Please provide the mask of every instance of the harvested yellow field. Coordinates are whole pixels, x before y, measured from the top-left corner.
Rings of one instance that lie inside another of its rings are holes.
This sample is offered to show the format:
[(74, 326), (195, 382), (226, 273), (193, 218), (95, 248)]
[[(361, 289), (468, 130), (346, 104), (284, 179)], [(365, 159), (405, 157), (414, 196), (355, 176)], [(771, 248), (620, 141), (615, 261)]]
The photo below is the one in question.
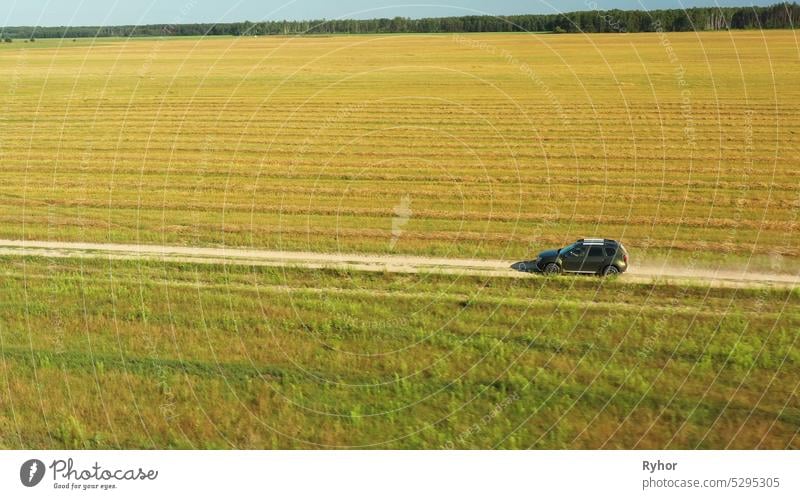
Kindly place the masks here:
[(510, 34), (159, 39), (17, 42), (0, 47), (0, 238), (243, 246), (263, 248), (515, 258), (583, 236), (621, 238), (640, 261), (671, 253), (699, 261), (725, 254), (730, 264), (794, 268), (799, 251), (798, 134), (800, 130), (800, 43), (794, 31), (747, 32), (573, 35)]

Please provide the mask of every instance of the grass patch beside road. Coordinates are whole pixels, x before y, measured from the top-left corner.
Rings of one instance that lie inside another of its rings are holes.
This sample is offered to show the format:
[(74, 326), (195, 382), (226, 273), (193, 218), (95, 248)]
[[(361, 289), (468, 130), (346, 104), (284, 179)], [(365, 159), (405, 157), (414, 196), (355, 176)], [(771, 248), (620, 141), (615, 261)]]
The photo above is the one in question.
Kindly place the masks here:
[(368, 446), (400, 448), (483, 447), (533, 448), (797, 447), (799, 421), (796, 372), (800, 364), (798, 292), (784, 289), (736, 289), (640, 284), (594, 278), (514, 279), (157, 263), (151, 262), (25, 258), (3, 258), (0, 269), (0, 447), (61, 448), (265, 448)]

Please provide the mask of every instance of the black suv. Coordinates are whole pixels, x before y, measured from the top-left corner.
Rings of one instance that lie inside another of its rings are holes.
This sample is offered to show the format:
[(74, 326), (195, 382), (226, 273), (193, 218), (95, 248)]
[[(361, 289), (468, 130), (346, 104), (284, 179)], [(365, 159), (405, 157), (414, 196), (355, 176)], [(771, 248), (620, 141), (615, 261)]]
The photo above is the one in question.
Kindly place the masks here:
[(564, 248), (545, 251), (539, 254), (536, 260), (514, 264), (512, 268), (519, 270), (533, 272), (540, 272), (551, 275), (565, 272), (595, 274), (607, 276), (619, 274), (626, 271), (628, 267), (628, 253), (621, 243), (608, 239), (580, 239), (574, 243)]

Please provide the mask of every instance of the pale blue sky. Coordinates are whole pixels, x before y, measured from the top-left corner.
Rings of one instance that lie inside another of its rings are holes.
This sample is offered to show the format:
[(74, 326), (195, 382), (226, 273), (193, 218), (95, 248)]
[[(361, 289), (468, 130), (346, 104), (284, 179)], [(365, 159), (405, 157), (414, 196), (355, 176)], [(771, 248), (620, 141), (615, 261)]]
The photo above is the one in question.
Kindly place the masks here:
[(718, 5), (728, 6), (768, 5), (778, 1), (725, 0), (553, 0), (546, 2), (535, 0), (455, 0), (425, 3), (379, 0), (68, 0), (0, 0), (0, 25), (10, 26), (25, 25), (55, 26), (140, 24), (251, 21), (282, 19), (365, 18), (402, 16), (407, 17), (432, 17), (453, 15), (547, 13), (597, 9), (647, 9)]

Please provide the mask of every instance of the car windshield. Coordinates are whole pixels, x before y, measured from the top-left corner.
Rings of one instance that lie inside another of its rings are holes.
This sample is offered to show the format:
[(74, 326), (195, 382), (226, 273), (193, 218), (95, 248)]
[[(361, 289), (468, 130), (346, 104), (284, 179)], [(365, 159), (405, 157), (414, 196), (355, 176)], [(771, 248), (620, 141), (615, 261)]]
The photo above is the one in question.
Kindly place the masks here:
[(565, 254), (569, 252), (578, 246), (578, 243), (574, 243), (564, 248), (559, 251), (559, 254)]

